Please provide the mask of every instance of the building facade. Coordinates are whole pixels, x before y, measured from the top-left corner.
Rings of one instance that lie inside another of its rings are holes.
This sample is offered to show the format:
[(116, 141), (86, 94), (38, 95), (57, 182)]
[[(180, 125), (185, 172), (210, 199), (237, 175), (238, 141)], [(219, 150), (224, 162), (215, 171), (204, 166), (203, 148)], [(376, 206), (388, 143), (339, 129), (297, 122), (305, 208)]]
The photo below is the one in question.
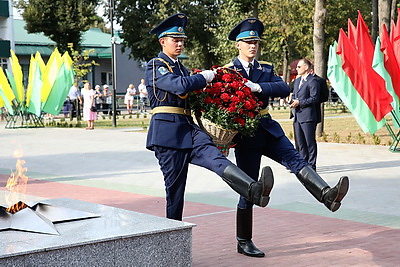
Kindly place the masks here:
[[(12, 15), (13, 10), (11, 1), (0, 0), (0, 65), (4, 69), (9, 67), (10, 48), (15, 51), (24, 74), (24, 83), (27, 84), (28, 74), (31, 55), (35, 55), (38, 50), (44, 61), (47, 62), (56, 45), (53, 41), (41, 33), (29, 34), (25, 29), (25, 21), (18, 19), (14, 19)], [(81, 46), (85, 50), (93, 49), (95, 51), (90, 54), (90, 60), (94, 60), (98, 65), (92, 67), (91, 72), (84, 78), (94, 85), (101, 85), (108, 84), (113, 90), (112, 77), (112, 55), (111, 34), (105, 33), (97, 28), (92, 28), (83, 33)], [(124, 94), (129, 84), (132, 83), (137, 87), (144, 76), (144, 63), (129, 58), (129, 48), (122, 53), (118, 38), (116, 38), (115, 56), (116, 90), (117, 94)]]

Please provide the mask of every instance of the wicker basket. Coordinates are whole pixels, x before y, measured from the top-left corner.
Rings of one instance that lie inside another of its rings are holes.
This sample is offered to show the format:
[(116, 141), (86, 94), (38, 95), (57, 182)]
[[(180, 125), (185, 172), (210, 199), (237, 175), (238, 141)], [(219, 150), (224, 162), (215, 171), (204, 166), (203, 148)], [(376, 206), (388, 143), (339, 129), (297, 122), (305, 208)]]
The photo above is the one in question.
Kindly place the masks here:
[(229, 130), (225, 129), (206, 119), (202, 117), (196, 116), (196, 120), (197, 120), (199, 126), (212, 138), (214, 143), (218, 146), (222, 153), (226, 156), (228, 156), (229, 152), (229, 148), (233, 145), (232, 141), (235, 136), (238, 132), (239, 131), (233, 130)]

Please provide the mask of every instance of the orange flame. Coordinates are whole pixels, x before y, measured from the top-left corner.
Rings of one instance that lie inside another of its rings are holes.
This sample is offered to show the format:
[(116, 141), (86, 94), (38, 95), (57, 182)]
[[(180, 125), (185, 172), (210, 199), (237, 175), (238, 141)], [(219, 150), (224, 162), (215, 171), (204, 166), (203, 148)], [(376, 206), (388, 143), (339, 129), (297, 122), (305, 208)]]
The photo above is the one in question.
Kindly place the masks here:
[[(27, 175), (26, 177), (27, 168), (22, 166), (25, 164), (25, 160), (17, 159), (16, 166), (16, 170), (14, 173), (11, 169), (11, 173), (6, 185), (6, 187), (9, 191), (6, 197), (6, 203), (10, 206), (7, 211), (13, 210), (18, 207), (22, 207), (12, 213), (14, 213), (21, 209), (25, 208), (27, 205), (20, 201), (22, 197), (23, 199), (26, 191), (26, 187), (28, 179)], [(21, 156), (21, 152), (19, 152), (14, 155)], [(24, 205), (18, 203), (20, 202)]]
[(27, 207), (28, 207), (28, 205), (21, 201), (18, 201), (20, 202), (14, 204), (5, 210), (8, 212), (13, 214)]

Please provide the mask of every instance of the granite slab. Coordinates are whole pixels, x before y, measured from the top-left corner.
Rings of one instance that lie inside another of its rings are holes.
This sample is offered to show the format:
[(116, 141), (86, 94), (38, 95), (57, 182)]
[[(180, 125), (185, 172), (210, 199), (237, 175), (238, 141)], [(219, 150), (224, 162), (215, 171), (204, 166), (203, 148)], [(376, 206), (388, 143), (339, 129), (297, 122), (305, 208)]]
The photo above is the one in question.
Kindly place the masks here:
[(40, 200), (40, 202), (83, 211), (100, 215), (99, 217), (67, 222), (55, 223), (56, 228), (60, 235), (53, 235), (12, 230), (0, 231), (0, 266), (7, 266), (191, 266), (192, 256), (192, 228), (196, 225), (188, 223), (102, 205), (65, 198), (60, 199)]

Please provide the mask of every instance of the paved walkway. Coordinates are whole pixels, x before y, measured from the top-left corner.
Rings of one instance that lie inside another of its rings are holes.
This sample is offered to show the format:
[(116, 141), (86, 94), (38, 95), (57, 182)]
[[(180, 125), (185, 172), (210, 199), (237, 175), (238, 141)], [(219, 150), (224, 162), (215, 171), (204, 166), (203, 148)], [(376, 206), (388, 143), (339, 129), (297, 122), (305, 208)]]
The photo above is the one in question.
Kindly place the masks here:
[[(235, 211), (237, 196), (217, 175), (196, 166), (190, 167), (184, 216), (184, 220), (198, 225), (193, 229), (193, 266), (246, 266), (254, 264), (265, 266), (397, 266), (400, 262), (400, 195), (400, 153), (390, 153), (386, 147), (324, 143), (319, 143), (318, 173), (332, 186), (341, 175), (348, 175), (350, 179), (350, 190), (339, 211), (331, 213), (313, 198), (297, 180), (295, 176), (279, 165), (264, 158), (262, 164), (271, 165), (274, 171), (276, 180), (269, 206), (265, 208), (254, 208), (255, 243), (268, 254), (264, 258), (251, 258), (236, 253), (235, 232)], [(164, 217), (165, 202), (162, 176), (153, 154), (144, 148), (146, 134), (130, 129), (96, 129), (92, 131), (64, 128), (20, 129), (4, 129), (4, 124), (0, 121), (0, 195), (11, 170), (15, 170), (16, 160), (13, 156), (17, 150), (21, 152), (29, 178), (27, 190), (27, 200), (65, 197), (113, 206)]]

